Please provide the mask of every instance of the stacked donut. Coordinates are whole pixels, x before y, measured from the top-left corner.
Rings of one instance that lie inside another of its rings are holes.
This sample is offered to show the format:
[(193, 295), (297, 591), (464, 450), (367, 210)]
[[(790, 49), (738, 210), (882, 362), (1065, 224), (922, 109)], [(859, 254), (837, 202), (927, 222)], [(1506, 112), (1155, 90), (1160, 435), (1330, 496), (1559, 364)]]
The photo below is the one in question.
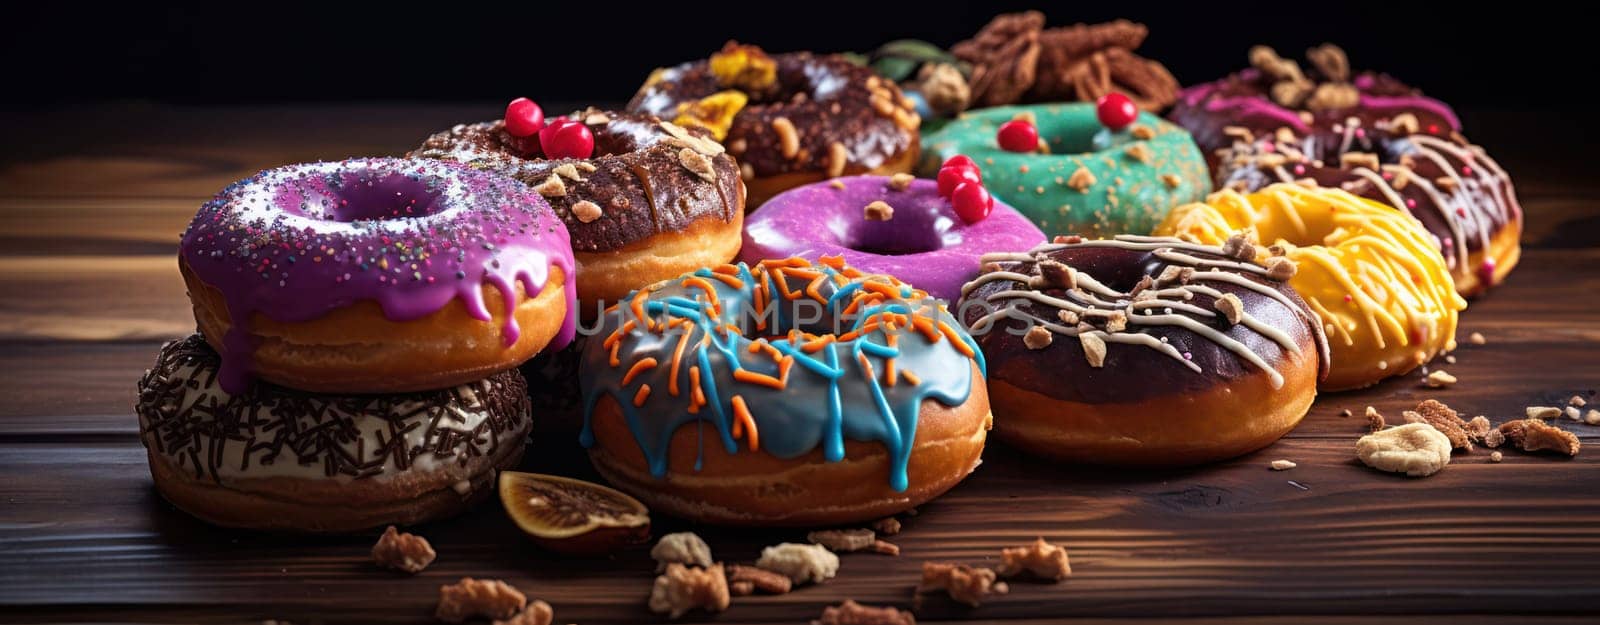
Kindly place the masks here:
[(494, 473), (519, 462), (532, 416), (524, 379), (514, 368), (537, 352), (569, 343), (575, 331), (575, 265), (565, 229), (543, 197), (512, 179), (446, 162), (404, 159), (364, 159), (281, 167), (232, 184), (200, 209), (181, 239), (179, 261), (200, 332), (164, 346), (157, 364), (141, 381), (137, 410), (155, 484), (168, 500), (193, 515), (226, 526), (321, 532), (352, 531), (395, 523), (410, 524), (455, 514), (493, 491)]

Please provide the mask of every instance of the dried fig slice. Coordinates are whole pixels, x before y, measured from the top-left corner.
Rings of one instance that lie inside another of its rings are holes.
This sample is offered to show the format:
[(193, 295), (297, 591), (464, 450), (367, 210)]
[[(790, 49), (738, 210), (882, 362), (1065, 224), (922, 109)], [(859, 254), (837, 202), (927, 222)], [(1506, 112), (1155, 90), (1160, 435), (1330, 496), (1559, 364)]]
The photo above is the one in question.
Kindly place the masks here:
[(591, 554), (607, 553), (648, 541), (650, 523), (648, 509), (636, 499), (613, 489), (589, 482), (552, 475), (508, 471), (502, 471), (499, 478), (498, 488), (501, 501), (511, 519), (541, 547), (562, 553)]

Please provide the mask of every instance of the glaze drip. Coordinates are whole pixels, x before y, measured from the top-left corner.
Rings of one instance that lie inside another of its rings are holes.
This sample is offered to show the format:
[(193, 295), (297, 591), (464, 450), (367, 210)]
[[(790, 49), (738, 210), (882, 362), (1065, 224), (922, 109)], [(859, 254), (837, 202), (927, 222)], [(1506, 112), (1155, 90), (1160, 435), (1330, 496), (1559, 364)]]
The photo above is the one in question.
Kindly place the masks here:
[(865, 274), (846, 266), (839, 257), (823, 257), (817, 266), (799, 258), (706, 268), (635, 293), (628, 301), (605, 311), (600, 332), (588, 342), (581, 367), (586, 419), (579, 441), (587, 448), (595, 444), (592, 420), (596, 404), (603, 396), (615, 399), (655, 477), (667, 475), (671, 439), (682, 425), (710, 425), (727, 453), (762, 450), (779, 458), (794, 458), (820, 448), (829, 463), (845, 459), (845, 439), (883, 443), (891, 458), (890, 486), (900, 492), (908, 488), (907, 466), (923, 401), (930, 398), (950, 406), (964, 404), (975, 382), (970, 363), (985, 367), (975, 343), (940, 302), (890, 276)]

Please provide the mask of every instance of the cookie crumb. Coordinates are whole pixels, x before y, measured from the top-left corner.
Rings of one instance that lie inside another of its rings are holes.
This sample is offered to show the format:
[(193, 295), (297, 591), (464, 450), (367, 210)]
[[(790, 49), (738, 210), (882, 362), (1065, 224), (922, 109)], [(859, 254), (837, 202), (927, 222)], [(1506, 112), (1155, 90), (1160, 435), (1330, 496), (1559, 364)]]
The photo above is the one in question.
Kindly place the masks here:
[(603, 214), (601, 207), (597, 204), (588, 200), (583, 200), (573, 204), (571, 210), (575, 218), (582, 223), (591, 223), (600, 218)]
[(1600, 425), (1600, 410), (1590, 409), (1585, 413), (1583, 421), (1589, 425)]
[(1503, 453), (1499, 451), (1493, 451), (1489, 457), (1490, 461), (1494, 463), (1500, 463), (1503, 459)]
[(864, 218), (869, 221), (888, 221), (893, 218), (894, 210), (892, 206), (881, 200), (876, 200), (866, 205), (863, 210)]
[(1081, 193), (1086, 193), (1097, 181), (1092, 172), (1086, 168), (1079, 166), (1067, 180), (1067, 186)]
[(1546, 450), (1569, 456), (1575, 456), (1579, 453), (1581, 446), (1579, 439), (1571, 433), (1534, 418), (1509, 422), (1501, 425), (1498, 431), (1502, 433), (1506, 441), (1526, 452)]
[(464, 576), (458, 583), (440, 587), (440, 597), (435, 616), (442, 621), (457, 623), (472, 617), (486, 617), (492, 619), (506, 619), (516, 615), (523, 610), (527, 603), (525, 595), (513, 587), (500, 580), (479, 580)]
[(708, 612), (721, 612), (730, 605), (731, 600), (724, 568), (720, 563), (704, 569), (685, 567), (682, 563), (669, 563), (665, 572), (656, 578), (648, 600), (648, 607), (652, 612), (666, 614), (670, 618), (675, 619), (694, 609), (701, 609)]
[(1225, 293), (1221, 297), (1214, 300), (1213, 305), (1218, 311), (1222, 313), (1223, 317), (1230, 326), (1239, 324), (1245, 314), (1243, 302), (1238, 296), (1231, 293)]
[(1544, 406), (1530, 406), (1525, 408), (1525, 417), (1531, 419), (1552, 419), (1559, 418), (1563, 412), (1560, 408)]
[(1384, 429), (1387, 425), (1384, 416), (1374, 407), (1369, 405), (1365, 409), (1364, 415), (1367, 421), (1369, 432), (1375, 432)]
[(389, 525), (372, 549), (372, 557), (375, 563), (382, 567), (402, 571), (414, 575), (426, 568), (436, 557), (436, 553), (425, 538), (413, 534), (399, 532), (394, 525)]
[(922, 579), (917, 588), (918, 594), (936, 591), (944, 591), (955, 601), (974, 607), (979, 606), (984, 599), (992, 594), (1005, 594), (1009, 588), (997, 580), (997, 574), (993, 569), (972, 567), (964, 564), (924, 562), (922, 572)]
[(1271, 470), (1278, 471), (1283, 471), (1293, 469), (1297, 467), (1297, 463), (1286, 459), (1279, 459), (1271, 461), (1270, 466)]
[(916, 178), (908, 173), (897, 173), (889, 177), (887, 184), (888, 189), (898, 191), (903, 191), (907, 189)]
[(1424, 423), (1411, 423), (1364, 436), (1357, 441), (1356, 450), (1358, 458), (1369, 467), (1388, 472), (1402, 473), (1414, 477), (1424, 477), (1434, 474), (1449, 464), (1452, 443), (1444, 434)]
[(1042, 326), (1034, 326), (1023, 336), (1023, 342), (1026, 347), (1031, 350), (1040, 350), (1045, 348), (1053, 343), (1053, 332)]
[(1437, 369), (1430, 372), (1425, 379), (1425, 385), (1430, 388), (1447, 388), (1453, 386), (1457, 381), (1456, 377), (1442, 369)]
[(509, 619), (492, 621), (492, 625), (550, 625), (553, 620), (553, 610), (549, 604), (540, 600), (532, 600), (524, 610)]
[(902, 528), (901, 522), (896, 517), (886, 517), (873, 523), (872, 527), (878, 534), (887, 536), (898, 534)]
[(650, 555), (657, 563), (657, 572), (663, 572), (669, 564), (676, 563), (699, 567), (708, 567), (714, 562), (709, 546), (697, 534), (690, 532), (679, 532), (663, 535), (651, 549)]
[(790, 543), (783, 543), (764, 548), (756, 564), (760, 568), (787, 576), (795, 584), (818, 583), (834, 577), (837, 573), (839, 566), (839, 557), (821, 545)]
[(876, 534), (872, 529), (860, 528), (858, 529), (830, 530), (815, 531), (808, 534), (806, 539), (811, 543), (821, 545), (836, 553), (863, 551), (868, 550), (889, 555), (899, 555), (899, 549), (896, 545), (877, 539)]
[(1003, 549), (1001, 555), (1001, 563), (997, 571), (998, 575), (1005, 577), (1013, 577), (1025, 572), (1042, 579), (1058, 581), (1070, 576), (1072, 572), (1067, 552), (1064, 548), (1050, 543), (1039, 537), (1035, 542), (1021, 546)]
[(782, 574), (751, 566), (730, 565), (726, 567), (726, 574), (732, 594), (740, 596), (748, 595), (758, 591), (767, 594), (786, 594), (792, 589), (792, 581)]
[(881, 607), (864, 606), (852, 600), (847, 600), (838, 606), (825, 607), (820, 619), (811, 621), (813, 625), (915, 625), (916, 621), (912, 613), (887, 606)]

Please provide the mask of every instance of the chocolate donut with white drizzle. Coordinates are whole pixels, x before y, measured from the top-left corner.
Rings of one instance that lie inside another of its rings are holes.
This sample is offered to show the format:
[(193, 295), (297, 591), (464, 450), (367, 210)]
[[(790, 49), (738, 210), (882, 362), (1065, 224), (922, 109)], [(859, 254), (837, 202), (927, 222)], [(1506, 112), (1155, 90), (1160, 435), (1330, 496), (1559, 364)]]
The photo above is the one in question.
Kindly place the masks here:
[(957, 312), (991, 362), (989, 382), (998, 437), (1026, 450), (1059, 459), (1100, 464), (1162, 466), (1197, 464), (1238, 455), (1267, 445), (1297, 424), (1314, 398), (1316, 384), (1329, 370), (1328, 344), (1315, 314), (1284, 281), (1295, 272), (1290, 260), (1270, 255), (1265, 265), (1254, 263), (1257, 252), (1241, 234), (1224, 247), (1199, 245), (1169, 238), (1124, 235), (1103, 241), (1064, 236), (1027, 252), (985, 255), (983, 275), (966, 285)]

